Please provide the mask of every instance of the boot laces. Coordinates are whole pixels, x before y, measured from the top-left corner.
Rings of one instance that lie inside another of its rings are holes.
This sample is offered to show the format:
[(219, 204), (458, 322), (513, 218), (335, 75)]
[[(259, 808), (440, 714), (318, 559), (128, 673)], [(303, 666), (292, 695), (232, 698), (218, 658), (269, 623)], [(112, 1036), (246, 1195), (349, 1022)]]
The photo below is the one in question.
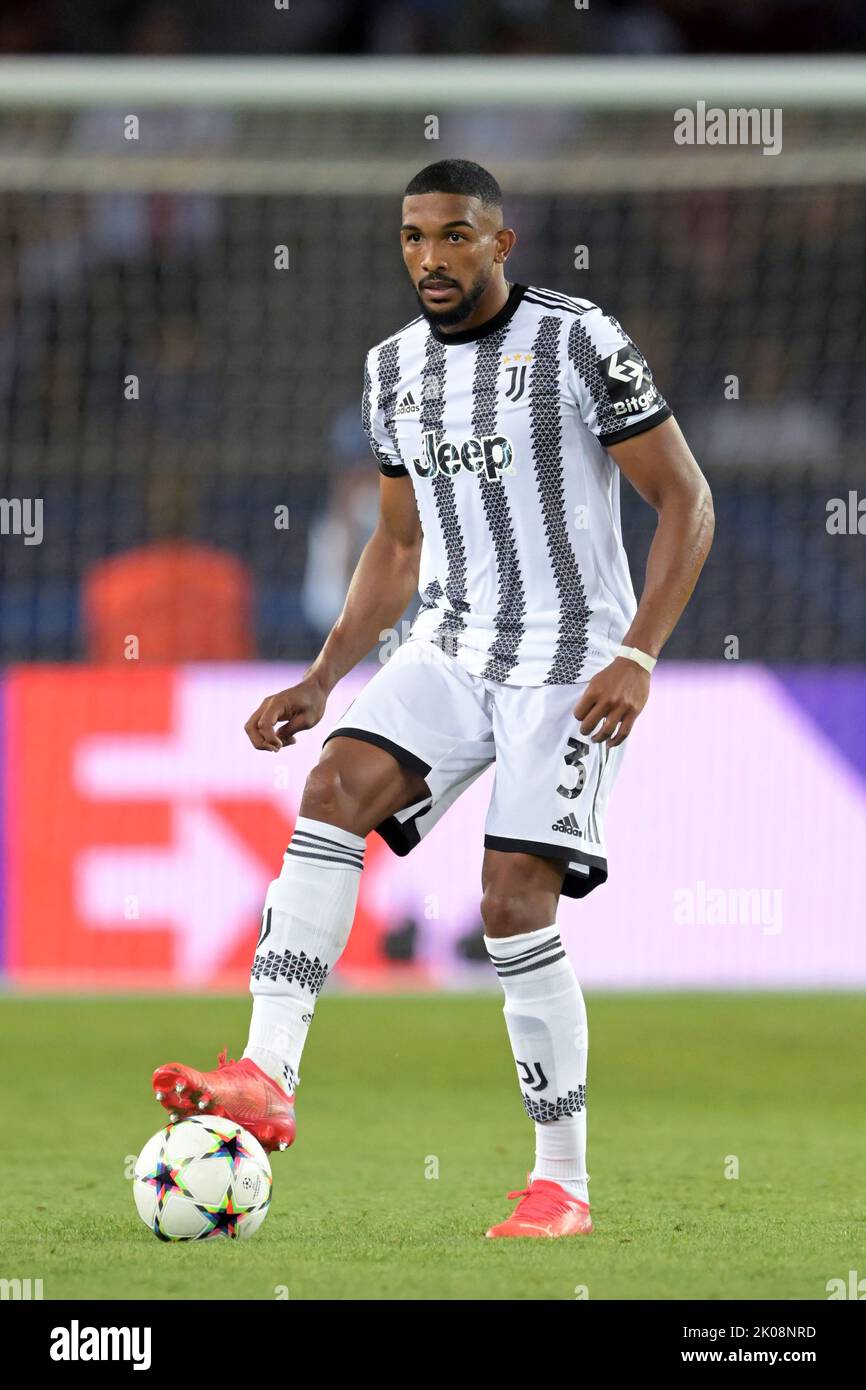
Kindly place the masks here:
[(563, 1191), (547, 1186), (542, 1187), (537, 1182), (525, 1188), (508, 1193), (508, 1200), (521, 1199), (512, 1216), (531, 1221), (547, 1222), (572, 1211), (575, 1200)]

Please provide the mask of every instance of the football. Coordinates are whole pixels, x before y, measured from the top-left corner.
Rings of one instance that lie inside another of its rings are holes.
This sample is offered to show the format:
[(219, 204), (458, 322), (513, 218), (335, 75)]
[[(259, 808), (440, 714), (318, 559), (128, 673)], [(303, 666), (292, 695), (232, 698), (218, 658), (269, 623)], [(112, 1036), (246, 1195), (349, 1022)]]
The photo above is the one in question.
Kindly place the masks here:
[(264, 1221), (271, 1199), (272, 1175), (267, 1155), (256, 1139), (234, 1121), (205, 1114), (166, 1125), (146, 1143), (134, 1165), (134, 1197), (139, 1216), (158, 1239), (165, 1241), (200, 1240), (215, 1238), (241, 1239), (251, 1237)]

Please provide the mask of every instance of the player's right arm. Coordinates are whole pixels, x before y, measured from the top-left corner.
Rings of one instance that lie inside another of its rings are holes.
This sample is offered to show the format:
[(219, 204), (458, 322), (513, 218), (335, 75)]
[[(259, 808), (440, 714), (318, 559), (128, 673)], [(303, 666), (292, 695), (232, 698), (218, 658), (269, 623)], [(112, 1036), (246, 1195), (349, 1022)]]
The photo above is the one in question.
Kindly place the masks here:
[(295, 742), (295, 734), (320, 722), (328, 696), (338, 681), (369, 653), (385, 629), (393, 628), (404, 612), (417, 585), (422, 537), (420, 521), (410, 476), (390, 476), (380, 475), (380, 511), (377, 525), (358, 562), (341, 613), (314, 662), (298, 684), (265, 699), (245, 724), (246, 733), (256, 749), (275, 751)]

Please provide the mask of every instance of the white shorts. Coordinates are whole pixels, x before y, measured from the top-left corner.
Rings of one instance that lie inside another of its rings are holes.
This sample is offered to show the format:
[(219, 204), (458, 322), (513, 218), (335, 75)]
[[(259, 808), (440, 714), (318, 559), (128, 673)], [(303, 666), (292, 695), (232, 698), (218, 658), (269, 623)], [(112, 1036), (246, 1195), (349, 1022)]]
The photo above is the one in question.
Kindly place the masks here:
[(526, 853), (561, 860), (567, 866), (562, 894), (581, 898), (608, 878), (603, 819), (608, 798), (624, 748), (593, 743), (581, 733), (572, 711), (587, 684), (528, 686), (507, 685), (472, 675), (431, 641), (416, 638), (400, 647), (383, 668), (374, 675), (327, 738), (349, 737), (372, 743), (423, 776), (430, 795), (375, 827), (394, 853), (404, 856), (428, 833), (458, 796), (495, 762), (495, 778), (485, 826), (485, 847), (498, 851)]

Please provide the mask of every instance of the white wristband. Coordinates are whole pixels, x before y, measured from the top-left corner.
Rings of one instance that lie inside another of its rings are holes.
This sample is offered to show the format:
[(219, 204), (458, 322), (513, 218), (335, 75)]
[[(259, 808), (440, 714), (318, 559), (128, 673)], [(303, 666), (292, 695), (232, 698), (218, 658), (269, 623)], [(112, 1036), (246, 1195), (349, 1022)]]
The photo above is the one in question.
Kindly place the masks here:
[(631, 647), (619, 645), (615, 648), (617, 656), (625, 657), (634, 661), (642, 667), (648, 672), (652, 672), (656, 664), (657, 659), (635, 647)]

